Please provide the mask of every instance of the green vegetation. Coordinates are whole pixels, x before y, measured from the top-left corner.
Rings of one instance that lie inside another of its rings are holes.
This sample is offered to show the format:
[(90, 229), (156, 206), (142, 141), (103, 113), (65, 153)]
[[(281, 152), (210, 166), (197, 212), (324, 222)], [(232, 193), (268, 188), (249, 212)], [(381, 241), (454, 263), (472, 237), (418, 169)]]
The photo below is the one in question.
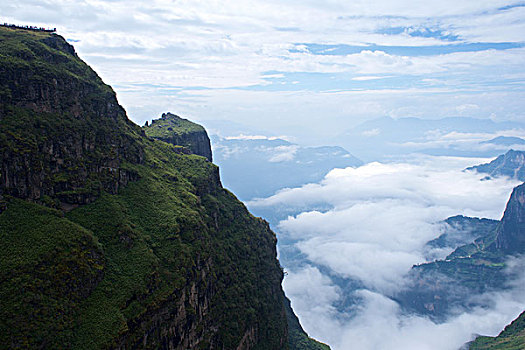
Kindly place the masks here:
[(173, 114), (169, 113), (164, 113), (160, 119), (152, 120), (152, 123), (145, 129), (148, 136), (160, 139), (169, 138), (173, 137), (175, 135), (180, 135), (192, 133), (201, 133), (206, 131), (201, 125), (197, 124)]
[(311, 338), (307, 335), (301, 326), (297, 317), (293, 312), (290, 302), (286, 297), (285, 302), (286, 313), (288, 324), (289, 338), (289, 345), (290, 349), (297, 350), (330, 350), (330, 347)]
[(81, 61), (61, 37), (51, 34), (0, 28), (1, 87), (0, 114), (0, 149), (4, 170), (0, 192), (3, 210), (0, 215), (0, 347), (14, 348), (91, 349), (122, 347), (159, 349), (170, 341), (184, 348), (236, 348), (242, 343), (254, 349), (286, 349), (287, 327), (281, 285), (283, 274), (276, 257), (275, 236), (264, 220), (253, 217), (233, 195), (220, 186), (217, 167), (202, 157), (181, 152), (179, 147), (143, 136), (141, 129), (128, 121), (113, 92)]
[(39, 199), (47, 195), (67, 202), (82, 204), (95, 198), (104, 190), (114, 193), (120, 174), (110, 171), (124, 161), (136, 162), (142, 153), (138, 141), (141, 129), (128, 120), (124, 110), (117, 103), (115, 94), (109, 86), (103, 83), (96, 73), (78, 58), (72, 47), (59, 36), (52, 34), (0, 27), (0, 92), (0, 152), (5, 168), (12, 170), (5, 175), (10, 186), (5, 189), (6, 193), (24, 198)]
[(476, 338), (473, 342), (469, 344), (469, 350), (487, 350), (491, 349), (496, 350), (521, 350), (525, 348), (525, 312), (524, 312), (501, 332), (497, 337), (489, 337), (483, 336)]
[(88, 296), (104, 274), (105, 262), (101, 246), (91, 232), (63, 217), (61, 212), (35, 204), (12, 198), (9, 202), (9, 209), (0, 215), (0, 249), (2, 258), (0, 262), (0, 340), (1, 347), (21, 348), (34, 347), (35, 344), (49, 345), (53, 344), (65, 347), (70, 347), (73, 334), (73, 323), (79, 316), (79, 305), (84, 297)]
[(177, 116), (171, 113), (163, 113), (160, 119), (152, 120), (151, 125), (145, 125), (143, 129), (147, 136), (153, 138), (164, 141), (171, 144), (184, 147), (181, 151), (183, 152), (197, 154), (205, 157), (212, 162), (211, 146), (210, 141), (204, 128), (199, 125)]

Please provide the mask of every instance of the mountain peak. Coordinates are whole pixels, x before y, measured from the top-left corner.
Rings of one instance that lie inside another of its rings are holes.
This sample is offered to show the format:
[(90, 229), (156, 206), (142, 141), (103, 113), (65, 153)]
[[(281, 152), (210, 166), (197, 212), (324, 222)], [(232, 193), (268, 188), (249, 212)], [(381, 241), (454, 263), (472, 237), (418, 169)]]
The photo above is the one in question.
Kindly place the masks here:
[(485, 173), (491, 177), (506, 176), (517, 179), (521, 181), (525, 181), (525, 151), (517, 151), (511, 149), (506, 153), (499, 156), (491, 162), (467, 168), (466, 170), (475, 170), (479, 173)]
[(191, 153), (205, 157), (211, 162), (212, 158), (211, 143), (206, 131), (203, 126), (190, 121), (170, 112), (161, 114), (161, 118), (152, 120), (151, 124), (146, 124), (144, 128), (147, 136), (175, 145), (182, 146), (188, 149)]
[(497, 232), (496, 243), (496, 248), (502, 250), (506, 253), (512, 254), (525, 252), (525, 184), (522, 184), (514, 189), (509, 200), (499, 227)]

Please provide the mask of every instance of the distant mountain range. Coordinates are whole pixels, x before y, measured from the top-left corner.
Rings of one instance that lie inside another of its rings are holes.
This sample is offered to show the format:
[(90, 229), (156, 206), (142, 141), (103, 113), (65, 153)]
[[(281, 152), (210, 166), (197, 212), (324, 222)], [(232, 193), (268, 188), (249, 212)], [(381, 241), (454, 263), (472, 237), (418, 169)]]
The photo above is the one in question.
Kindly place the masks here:
[(354, 154), (365, 161), (383, 160), (415, 152), (433, 155), (489, 157), (495, 156), (511, 148), (525, 147), (524, 140), (518, 137), (513, 136), (516, 132), (525, 134), (525, 123), (519, 122), (497, 122), (487, 119), (481, 119), (461, 117), (453, 117), (430, 120), (415, 118), (398, 118), (384, 117), (365, 122), (339, 135), (335, 141), (347, 149), (351, 149)]
[(272, 195), (280, 189), (287, 187), (297, 187), (308, 183), (320, 181), (332, 168), (342, 168), (359, 166), (363, 164), (361, 160), (355, 157), (343, 148), (334, 146), (310, 147), (303, 147), (281, 139), (259, 137), (251, 138), (247, 137), (227, 138), (212, 136), (212, 142), (215, 162), (219, 165), (223, 184), (237, 195), (241, 200), (248, 200), (258, 197), (266, 197)]
[(521, 138), (517, 137), (501, 136), (496, 137), (490, 140), (481, 142), (481, 144), (492, 144), (508, 146), (519, 145), (525, 145), (525, 140)]
[(519, 151), (511, 150), (506, 153), (497, 157), (497, 158), (489, 163), (479, 165), (467, 168), (467, 170), (474, 170), (478, 172), (487, 174), (488, 178), (492, 177), (507, 176), (521, 181), (525, 181), (525, 151)]

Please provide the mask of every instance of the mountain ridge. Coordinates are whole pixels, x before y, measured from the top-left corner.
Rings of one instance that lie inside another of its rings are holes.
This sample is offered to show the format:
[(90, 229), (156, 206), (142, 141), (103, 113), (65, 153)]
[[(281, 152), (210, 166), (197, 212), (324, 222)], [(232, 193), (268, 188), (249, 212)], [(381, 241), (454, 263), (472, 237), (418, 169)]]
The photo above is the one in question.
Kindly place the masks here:
[(281, 285), (283, 272), (276, 257), (276, 237), (264, 220), (252, 216), (243, 204), (221, 186), (218, 168), (204, 157), (189, 153), (187, 145), (176, 145), (146, 136), (143, 129), (129, 121), (114, 92), (76, 54), (72, 46), (58, 35), (0, 27), (0, 152), (2, 156), (0, 191), (1, 212), (0, 217), (0, 342), (11, 348), (28, 347), (93, 349), (106, 348), (186, 348), (285, 349), (289, 346), (284, 294)]

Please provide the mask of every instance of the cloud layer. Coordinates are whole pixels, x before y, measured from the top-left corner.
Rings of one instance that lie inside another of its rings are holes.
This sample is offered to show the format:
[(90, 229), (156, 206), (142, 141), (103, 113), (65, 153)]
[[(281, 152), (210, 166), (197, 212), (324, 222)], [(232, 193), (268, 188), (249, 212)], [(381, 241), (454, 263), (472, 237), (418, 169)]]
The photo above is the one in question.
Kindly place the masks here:
[(285, 134), (306, 120), (320, 127), (306, 130), (301, 136), (323, 132), (329, 133), (340, 129), (342, 123), (349, 126), (366, 119), (384, 115), (438, 117), (454, 114), (511, 119), (520, 119), (523, 108), (524, 49), (525, 8), (520, 1), (468, 1), (463, 3), (447, 0), (431, 6), (422, 1), (398, 1), (352, 2), (333, 0), (321, 3), (313, 1), (211, 1), (131, 1), (67, 0), (47, 1), (22, 0), (0, 4), (2, 21), (57, 27), (60, 34), (73, 41), (81, 56), (94, 66), (106, 81), (115, 86), (120, 100), (128, 109), (132, 118), (141, 124), (161, 112), (169, 110), (201, 120), (216, 118), (247, 122), (259, 126), (270, 126), (275, 132)]
[[(425, 318), (403, 315), (397, 304), (386, 297), (403, 288), (405, 275), (414, 264), (425, 262), (426, 243), (440, 235), (444, 228), (441, 221), (450, 216), (460, 214), (470, 216), (500, 219), (511, 191), (518, 182), (504, 178), (481, 182), (483, 175), (461, 170), (470, 165), (481, 163), (481, 159), (419, 156), (400, 163), (370, 163), (358, 168), (334, 169), (319, 183), (292, 189), (284, 189), (271, 197), (250, 202), (250, 208), (276, 207), (297, 208), (297, 214), (281, 221), (277, 228), (281, 238), (301, 253), (303, 260), (290, 267), (285, 286), (304, 325), (311, 334), (329, 342), (336, 349), (404, 349), (408, 348), (429, 349), (455, 349), (468, 340), (473, 332), (493, 332), (511, 319), (525, 304), (525, 300), (513, 298), (509, 304), (501, 305), (486, 314), (480, 311), (453, 319), (443, 325), (437, 325)], [(445, 334), (450, 334), (449, 344), (435, 343)], [(330, 209), (321, 211), (303, 209), (318, 206)], [(451, 248), (440, 252), (442, 257), (451, 252)], [(494, 296), (493, 300), (499, 300), (501, 296)]]

